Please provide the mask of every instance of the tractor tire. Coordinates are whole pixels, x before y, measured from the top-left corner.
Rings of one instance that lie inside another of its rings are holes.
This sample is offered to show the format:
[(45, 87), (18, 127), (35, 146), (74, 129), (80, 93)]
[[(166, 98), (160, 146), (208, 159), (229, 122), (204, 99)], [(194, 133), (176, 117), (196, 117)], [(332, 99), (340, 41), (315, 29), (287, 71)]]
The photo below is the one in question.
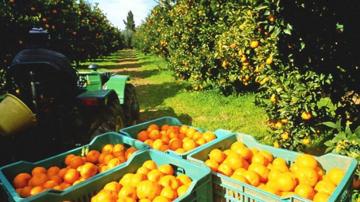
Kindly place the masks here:
[(124, 116), (125, 114), (126, 125), (129, 126), (137, 123), (138, 119), (139, 121), (140, 113), (139, 104), (136, 93), (135, 88), (132, 84), (126, 84), (125, 89), (125, 100), (123, 106)]
[(106, 108), (99, 117), (99, 122), (100, 122), (97, 128), (91, 133), (90, 138), (92, 139), (98, 135), (111, 131), (116, 131), (117, 133), (120, 129), (125, 127), (124, 117), (124, 113), (118, 99), (114, 99)]

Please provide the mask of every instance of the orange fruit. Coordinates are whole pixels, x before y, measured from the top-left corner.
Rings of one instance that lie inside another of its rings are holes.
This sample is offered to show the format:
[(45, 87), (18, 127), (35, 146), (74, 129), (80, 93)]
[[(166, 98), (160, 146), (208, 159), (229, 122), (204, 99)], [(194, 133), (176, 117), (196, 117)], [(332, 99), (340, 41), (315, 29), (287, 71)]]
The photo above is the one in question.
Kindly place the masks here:
[(320, 192), (330, 195), (332, 194), (336, 187), (337, 186), (330, 181), (326, 180), (322, 180), (320, 181), (316, 184), (315, 189), (318, 192)]
[(71, 184), (64, 182), (61, 184), (60, 185), (62, 190), (64, 190), (71, 186)]
[(163, 196), (158, 196), (154, 198), (152, 202), (171, 202), (171, 200)]
[(177, 190), (177, 193), (179, 197), (185, 194), (187, 191), (189, 187), (189, 185), (184, 185), (180, 186)]
[(168, 175), (161, 177), (159, 183), (161, 185), (164, 187), (169, 187), (174, 190), (175, 190), (180, 186), (178, 181), (176, 177), (172, 175)]
[(237, 153), (246, 160), (249, 161), (251, 161), (253, 154), (251, 150), (245, 147), (239, 147), (235, 152)]
[(194, 133), (192, 137), (192, 139), (196, 141), (197, 140), (202, 137), (202, 134), (201, 133), (197, 131), (197, 132)]
[(30, 195), (33, 196), (38, 194), (44, 191), (44, 188), (41, 186), (36, 186), (32, 188), (30, 192)]
[(93, 197), (91, 198), (91, 202), (115, 202), (117, 197), (116, 198), (116, 194), (112, 192), (105, 190), (101, 190), (100, 192)]
[(303, 167), (305, 168), (302, 168), (295, 173), (297, 178), (299, 182), (299, 184), (306, 184), (311, 186), (311, 187), (315, 186), (319, 179), (318, 173), (313, 169), (308, 167)]
[(114, 145), (112, 144), (108, 144), (104, 145), (101, 152), (104, 153), (111, 154), (113, 150)]
[(225, 160), (226, 156), (220, 149), (213, 149), (209, 154), (209, 159), (216, 161), (217, 163), (221, 163)]
[(185, 125), (182, 125), (180, 128), (180, 133), (185, 134), (186, 134), (188, 129), (189, 129), (189, 127)]
[(254, 155), (255, 154), (259, 152), (259, 150), (258, 149), (253, 147), (254, 148), (250, 148), (250, 149)]
[(260, 177), (256, 172), (248, 170), (249, 171), (244, 172), (244, 174), (243, 175), (248, 182), (250, 184), (254, 186), (258, 186), (260, 183)]
[(159, 130), (161, 128), (156, 124), (152, 124), (148, 126), (147, 131), (155, 130)]
[(176, 199), (177, 198), (177, 194), (176, 189), (174, 191), (172, 188), (168, 187), (164, 187), (161, 192), (160, 195), (167, 198), (167, 199), (172, 200)]
[(312, 200), (315, 194), (315, 193), (314, 189), (310, 186), (306, 184), (299, 184), (295, 189), (295, 193), (300, 196), (304, 198)]
[(216, 172), (218, 171), (219, 163), (218, 165), (217, 161), (210, 159), (209, 159), (205, 161), (205, 163), (212, 171)]
[(138, 168), (136, 173), (147, 175), (150, 171), (148, 168), (141, 166), (143, 167)]
[(296, 186), (296, 180), (292, 174), (293, 173), (287, 172), (283, 173), (281, 173), (276, 180), (277, 186), (277, 187), (280, 191), (287, 192), (293, 191)]
[(182, 145), (184, 150), (188, 151), (193, 150), (197, 146), (194, 140), (186, 140), (188, 141), (183, 141), (183, 145)]
[(46, 189), (50, 189), (58, 185), (59, 184), (55, 181), (53, 180), (50, 180), (46, 181), (43, 185), (44, 188)]
[(70, 168), (72, 169), (68, 169), (64, 176), (64, 182), (69, 183), (67, 184), (72, 184), (79, 179), (80, 175), (80, 174), (76, 169)]
[(147, 175), (148, 180), (156, 182), (158, 182), (163, 175), (159, 170), (155, 169), (153, 170), (151, 170)]
[(43, 167), (36, 167), (32, 169), (32, 175), (40, 174), (41, 173), (46, 174), (47, 172), (47, 170)]
[(169, 146), (167, 145), (162, 145), (159, 150), (164, 152), (168, 150), (169, 148)]
[(244, 176), (244, 174), (247, 170), (243, 168), (238, 168), (240, 169), (236, 169), (233, 174), (233, 175), (237, 175)]
[(162, 140), (160, 139), (156, 139), (153, 143), (152, 147), (157, 150), (160, 150), (161, 148), (164, 144)]
[(233, 170), (228, 164), (224, 163), (223, 163), (221, 164), (220, 164), (218, 168), (218, 172), (219, 172), (227, 176), (231, 176), (233, 174)]
[(137, 197), (140, 199), (144, 199), (146, 198), (152, 200), (157, 196), (160, 195), (161, 191), (161, 185), (160, 185), (156, 182), (148, 180), (146, 180), (141, 182), (140, 182), (137, 187)]
[(139, 134), (138, 132), (137, 139), (143, 142), (147, 140), (148, 138), (149, 140), (149, 136), (147, 131), (141, 131)]
[(125, 174), (122, 178), (121, 178), (119, 182), (122, 186), (126, 186), (130, 184), (131, 182), (132, 177), (136, 174), (130, 173)]
[(245, 177), (241, 175), (235, 174), (234, 174), (230, 177), (241, 182), (245, 183), (249, 183)]
[(332, 168), (327, 174), (327, 175), (333, 184), (338, 185), (341, 181), (345, 174), (344, 171), (338, 168)]
[(186, 133), (186, 136), (190, 138), (192, 138), (195, 132), (197, 132), (196, 129), (193, 128), (189, 128)]
[(263, 155), (259, 152), (255, 154), (254, 154), (251, 160), (251, 163), (255, 163), (260, 164), (266, 166), (269, 164), (269, 160)]
[(176, 178), (180, 184), (181, 185), (189, 185), (193, 182), (192, 181), (189, 176), (188, 176), (184, 174), (181, 174), (176, 177)]
[(207, 143), (205, 139), (204, 138), (200, 138), (196, 140), (196, 144), (198, 145), (202, 145), (206, 143)]
[(59, 173), (58, 171), (58, 176), (62, 178), (63, 178), (69, 168), (63, 168), (61, 169), (60, 169)]
[(156, 140), (161, 138), (161, 135), (159, 131), (157, 130), (153, 130), (151, 131), (150, 131), (148, 135), (150, 139), (151, 138), (152, 140)]
[(251, 171), (253, 171), (259, 175), (261, 183), (262, 182), (267, 182), (269, 173), (270, 173), (270, 170), (266, 167), (263, 165), (255, 163), (252, 163), (249, 167), (248, 169)]
[(79, 179), (75, 181), (72, 185), (75, 185), (82, 182), (86, 180), (87, 179), (81, 178), (79, 178)]
[(120, 159), (118, 158), (114, 158), (112, 159), (107, 163), (107, 167), (110, 169), (115, 167), (121, 164), (122, 163)]
[(57, 166), (53, 166), (49, 168), (48, 167), (47, 174), (48, 176), (52, 176), (57, 175), (60, 170), (61, 169)]
[(161, 140), (164, 144), (169, 144), (170, 140), (170, 138), (166, 135), (162, 135)]
[(122, 186), (122, 185), (115, 181), (113, 181), (108, 183), (104, 186), (103, 190), (105, 190), (118, 193), (120, 190)]
[(271, 170), (270, 171), (268, 176), (268, 180), (274, 181), (278, 179), (279, 175), (281, 175), (282, 172), (281, 172), (277, 170), (273, 170), (275, 169)]
[(231, 153), (231, 154), (227, 156), (224, 162), (225, 163), (233, 170), (235, 170), (239, 168), (243, 168), (247, 166), (246, 165), (245, 161), (240, 154), (236, 153)]
[(183, 148), (180, 148), (175, 151), (175, 152), (179, 154), (182, 154), (186, 152)]
[(31, 179), (31, 175), (27, 173), (19, 173), (18, 176), (17, 174), (13, 180), (13, 184), (15, 188), (23, 188), (27, 186), (30, 179)]
[(313, 202), (328, 202), (328, 200), (330, 196), (331, 195), (329, 195), (325, 193), (319, 192), (315, 194), (313, 198)]
[(157, 166), (155, 162), (151, 160), (148, 160), (143, 163), (143, 167), (144, 167), (150, 170), (157, 169)]
[(87, 179), (97, 174), (98, 170), (98, 167), (95, 165), (89, 162), (85, 163), (82, 167), (81, 165), (80, 173), (81, 177), (85, 179)]
[[(149, 199), (141, 199), (137, 202), (153, 202)], [(118, 200), (118, 202), (119, 202), (119, 201)]]
[(22, 189), (20, 193), (20, 196), (24, 198), (31, 196), (31, 192), (32, 188), (31, 186), (26, 186), (23, 188)]
[(137, 187), (137, 186), (140, 182), (145, 180), (147, 179), (146, 175), (137, 173), (138, 174), (134, 174), (132, 178), (130, 178), (130, 183), (128, 185), (135, 187)]
[(84, 158), (82, 158), (79, 156), (73, 156), (75, 157), (71, 158), (69, 166), (72, 168), (76, 169), (77, 168), (85, 163), (83, 159)]
[(269, 180), (263, 189), (264, 190), (267, 192), (274, 194), (279, 195), (280, 193), (279, 189), (276, 187), (276, 182), (270, 181)]
[(49, 180), (53, 180), (54, 181), (58, 184), (61, 184), (62, 182), (62, 178), (60, 176), (56, 175), (52, 176), (51, 177), (50, 175)]
[(161, 126), (161, 130), (165, 130), (164, 131), (168, 130), (170, 126), (166, 124), (165, 124)]
[(28, 183), (30, 187), (31, 186), (42, 186), (48, 179), (47, 175), (43, 173), (41, 173), (33, 175), (31, 179), (30, 179)]
[(153, 142), (155, 142), (151, 139), (147, 139), (147, 140), (143, 142), (151, 147), (153, 147)]
[(276, 169), (280, 171), (281, 172), (285, 172), (289, 171), (287, 164), (285, 160), (281, 158), (275, 158), (272, 162), (272, 169)]
[(203, 134), (203, 138), (204, 138), (206, 142), (209, 142), (215, 139), (216, 139), (216, 135), (213, 133), (209, 131), (208, 131)]
[(86, 155), (86, 161), (93, 163), (97, 163), (100, 155), (100, 152), (96, 150), (93, 150), (89, 151)]
[(295, 161), (295, 162), (300, 168), (307, 167), (314, 169), (316, 169), (317, 166), (318, 168), (318, 163), (316, 159), (312, 156), (307, 154), (302, 154), (298, 155)]
[(125, 151), (125, 146), (122, 144), (115, 144), (113, 148), (112, 153), (115, 157), (123, 156)]
[(273, 155), (269, 152), (264, 150), (259, 152), (259, 153), (265, 157), (268, 161), (269, 163), (273, 161)]
[(127, 149), (125, 153), (125, 157), (127, 161), (131, 156), (131, 155), (137, 151), (137, 149), (133, 147), (131, 147)]
[(169, 147), (170, 149), (175, 151), (176, 150), (182, 147), (182, 141), (180, 139), (176, 138), (172, 138), (169, 143)]
[(118, 197), (120, 198), (124, 198), (128, 197), (133, 199), (137, 199), (137, 192), (136, 188), (128, 185), (126, 185), (122, 187), (118, 193)]
[(163, 164), (165, 165), (160, 165), (158, 168), (159, 171), (165, 175), (172, 175), (174, 174), (174, 170), (172, 166), (168, 164)]
[(74, 154), (70, 154), (66, 156), (64, 161), (67, 166), (69, 166), (72, 158), (76, 156)]

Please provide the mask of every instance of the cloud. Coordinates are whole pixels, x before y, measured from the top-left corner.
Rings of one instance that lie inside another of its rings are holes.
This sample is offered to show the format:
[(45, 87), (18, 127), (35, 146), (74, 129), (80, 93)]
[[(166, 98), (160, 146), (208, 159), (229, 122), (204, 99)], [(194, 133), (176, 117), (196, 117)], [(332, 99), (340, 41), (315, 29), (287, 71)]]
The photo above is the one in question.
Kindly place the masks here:
[(142, 22), (149, 14), (151, 10), (157, 3), (153, 0), (89, 0), (89, 2), (94, 3), (98, 3), (100, 8), (106, 14), (108, 18), (112, 23), (113, 24), (123, 30), (125, 27), (123, 20), (126, 20), (127, 15), (130, 10), (133, 12), (136, 26), (142, 23)]

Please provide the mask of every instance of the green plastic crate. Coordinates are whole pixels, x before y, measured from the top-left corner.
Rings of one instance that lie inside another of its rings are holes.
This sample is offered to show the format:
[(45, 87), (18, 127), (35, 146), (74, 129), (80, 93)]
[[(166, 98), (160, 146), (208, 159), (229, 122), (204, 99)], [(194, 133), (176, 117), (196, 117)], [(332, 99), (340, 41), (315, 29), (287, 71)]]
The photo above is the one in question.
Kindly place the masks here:
[[(101, 150), (104, 145), (109, 143), (114, 144), (120, 143), (125, 145), (129, 147), (132, 146), (140, 150), (146, 150), (150, 147), (142, 142), (125, 136), (119, 135), (119, 133), (111, 132), (106, 133), (96, 137), (87, 145), (82, 146), (66, 152), (34, 163), (23, 161), (16, 162), (2, 167), (0, 169), (0, 181), (5, 192), (6, 192), (9, 201), (19, 202), (38, 201), (58, 201), (51, 198), (54, 196), (61, 195), (66, 195), (71, 194), (73, 190), (82, 189), (81, 187), (85, 186), (88, 181), (90, 182), (102, 177), (112, 170), (112, 169), (96, 175), (86, 181), (70, 187), (63, 191), (49, 190), (34, 196), (33, 197), (23, 198), (19, 196), (12, 185), (12, 180), (18, 173), (25, 172), (31, 173), (32, 168), (38, 166), (42, 166), (46, 168), (53, 166), (65, 167), (64, 160), (67, 155), (71, 154), (80, 155), (86, 150)], [(126, 164), (124, 163), (118, 166)]]
[[(145, 122), (125, 128), (121, 129), (120, 133), (124, 135), (132, 138), (135, 139), (137, 138), (137, 134), (141, 131), (147, 129), (148, 126), (152, 124), (163, 125), (167, 124), (168, 125), (179, 126), (183, 125), (177, 118), (171, 117), (162, 117), (160, 118)], [(195, 148), (195, 149), (186, 152), (181, 154), (179, 154), (171, 150), (170, 149), (166, 151), (168, 154), (185, 159), (186, 159), (188, 155), (201, 149), (206, 147), (214, 141), (215, 140), (212, 141), (207, 143)], [(226, 137), (232, 135), (233, 133), (229, 131), (223, 130), (219, 131), (215, 131), (214, 133), (218, 139), (222, 137)], [(204, 130), (200, 128), (196, 128), (199, 132), (204, 132)]]
[[(269, 193), (250, 185), (241, 182), (216, 172), (212, 172), (213, 179), (214, 201), (235, 201), (270, 202), (274, 201), (291, 202), (306, 202), (311, 200), (304, 199), (297, 196), (284, 197), (282, 198), (276, 195)], [(231, 144), (238, 140), (242, 142), (249, 147), (253, 147), (270, 152), (276, 157), (280, 157), (284, 159), (289, 163), (294, 161), (299, 153), (283, 149), (279, 149), (258, 143), (252, 136), (239, 133), (238, 134), (216, 140), (206, 147), (188, 156), (188, 160), (201, 165), (205, 165), (204, 160), (208, 159), (208, 155), (212, 149), (218, 148), (224, 150), (230, 148)], [(327, 171), (332, 168), (337, 167), (347, 171), (343, 179), (329, 199), (329, 202), (342, 201), (340, 202), (350, 201), (352, 177), (356, 169), (357, 161), (351, 158), (330, 153), (322, 156), (316, 157), (317, 160), (323, 167)]]

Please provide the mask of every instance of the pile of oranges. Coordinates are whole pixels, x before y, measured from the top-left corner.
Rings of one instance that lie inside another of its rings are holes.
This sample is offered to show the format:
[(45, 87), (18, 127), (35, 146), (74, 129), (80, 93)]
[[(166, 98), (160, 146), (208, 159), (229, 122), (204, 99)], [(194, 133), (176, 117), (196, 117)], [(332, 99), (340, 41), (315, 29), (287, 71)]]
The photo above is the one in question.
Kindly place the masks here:
[(313, 156), (306, 154), (302, 154), (298, 155), (294, 163), (290, 165), (282, 158), (274, 158), (272, 154), (266, 151), (262, 151), (255, 148), (249, 148), (241, 142), (237, 141), (232, 144), (230, 148), (224, 151), (217, 149), (212, 149), (208, 155), (210, 157), (204, 163), (214, 171), (215, 171), (237, 180), (254, 186), (266, 191), (277, 195), (287, 197), (296, 194), (304, 198), (318, 202), (327, 201), (330, 196), (334, 191), (336, 187), (341, 181), (344, 175), (344, 171), (338, 168), (334, 168), (325, 173), (321, 166)]
[(18, 173), (13, 180), (13, 185), (15, 188), (17, 193), (22, 197), (27, 197), (36, 195), (48, 189), (63, 190), (71, 186), (90, 178), (100, 172), (103, 172), (116, 166), (126, 161), (136, 150), (134, 147), (127, 148), (122, 144), (108, 144), (103, 147), (101, 152), (94, 150), (89, 151), (85, 156), (79, 156), (72, 154), (67, 155), (64, 161), (66, 167), (62, 168), (55, 166), (50, 167), (47, 169), (43, 167), (36, 167), (32, 169), (31, 173)]
[(157, 166), (155, 162), (151, 160), (146, 160), (142, 166), (137, 169), (136, 173), (127, 173), (118, 181), (113, 181), (106, 184), (103, 189), (99, 191), (96, 195), (92, 197), (91, 202), (121, 202), (119, 201), (134, 202), (138, 201), (143, 202), (170, 202), (185, 194), (192, 182), (191, 178), (184, 174), (181, 174), (176, 176), (173, 167), (168, 164)]
[(179, 126), (174, 126), (164, 125), (160, 126), (156, 124), (150, 124), (146, 130), (140, 131), (137, 135), (137, 139), (147, 144), (152, 148), (157, 149), (155, 150), (165, 151), (169, 149), (174, 151), (177, 153), (181, 154), (186, 152), (192, 150), (197, 147), (213, 140), (216, 139), (216, 135), (209, 131), (202, 133), (195, 129), (191, 127), (185, 125)]

